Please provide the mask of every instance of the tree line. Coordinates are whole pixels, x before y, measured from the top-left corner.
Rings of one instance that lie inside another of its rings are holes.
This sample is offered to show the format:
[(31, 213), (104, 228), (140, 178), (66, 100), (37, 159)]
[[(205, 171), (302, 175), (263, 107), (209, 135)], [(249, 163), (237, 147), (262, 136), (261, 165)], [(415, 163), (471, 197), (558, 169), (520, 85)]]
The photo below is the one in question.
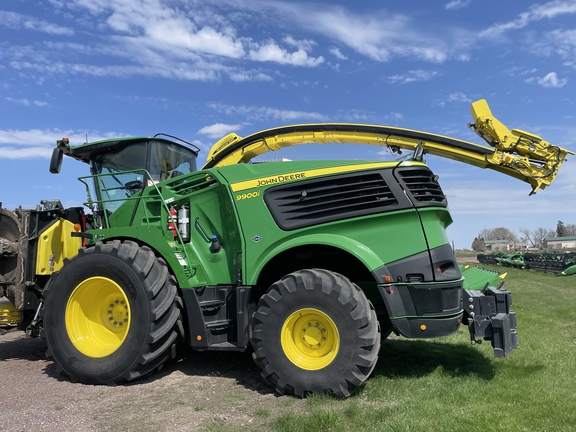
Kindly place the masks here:
[(544, 243), (544, 239), (554, 237), (559, 237), (576, 236), (576, 224), (565, 224), (559, 220), (555, 230), (542, 227), (531, 230), (524, 228), (519, 228), (519, 232), (523, 235), (519, 237), (509, 229), (504, 227), (492, 228), (485, 228), (481, 230), (475, 238), (472, 244), (472, 250), (481, 251), (485, 250), (485, 241), (490, 240), (507, 240), (516, 243), (521, 242), (526, 243), (531, 247), (541, 247)]

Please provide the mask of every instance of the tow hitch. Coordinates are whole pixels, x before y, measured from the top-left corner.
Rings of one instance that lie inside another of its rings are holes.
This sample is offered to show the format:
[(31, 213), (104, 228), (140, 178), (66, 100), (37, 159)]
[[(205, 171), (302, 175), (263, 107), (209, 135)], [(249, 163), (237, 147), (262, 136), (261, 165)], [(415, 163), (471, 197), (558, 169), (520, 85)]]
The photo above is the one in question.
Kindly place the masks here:
[(506, 357), (510, 353), (512, 349), (518, 348), (518, 335), (515, 329), (517, 325), (516, 314), (509, 309), (512, 304), (511, 292), (493, 287), (487, 287), (482, 290), (465, 290), (465, 295), (463, 300), (465, 313), (464, 317), (467, 321), (470, 334), (471, 344), (478, 344), (483, 341), (475, 338), (481, 337), (485, 340), (490, 340), (494, 351), (494, 356), (498, 358)]

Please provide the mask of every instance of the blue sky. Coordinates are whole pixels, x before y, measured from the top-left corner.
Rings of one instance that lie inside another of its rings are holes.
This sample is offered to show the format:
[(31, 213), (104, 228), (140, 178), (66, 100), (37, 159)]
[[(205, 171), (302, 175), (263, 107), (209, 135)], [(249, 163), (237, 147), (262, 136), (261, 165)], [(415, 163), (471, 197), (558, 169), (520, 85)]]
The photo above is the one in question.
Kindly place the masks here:
[[(60, 176), (48, 174), (49, 157), (57, 139), (67, 135), (73, 145), (108, 137), (169, 133), (193, 142), (203, 149), (199, 161), (203, 161), (212, 143), (232, 130), (242, 136), (284, 124), (336, 121), (390, 125), (433, 132), (483, 144), (466, 126), (471, 120), (469, 102), (485, 97), (495, 115), (509, 127), (536, 133), (551, 142), (576, 152), (576, 0), (556, 0), (542, 3), (465, 0), (377, 1), (171, 0), (1, 0), (0, 7), (0, 198), (5, 208), (34, 207), (42, 199), (60, 198), (66, 206), (80, 204), (85, 198), (83, 187), (75, 178), (88, 173), (85, 165), (66, 159)], [(484, 228), (506, 227), (518, 233), (518, 228), (555, 228), (558, 219), (567, 224), (576, 224), (576, 156), (567, 160), (553, 186), (529, 198), (530, 186), (497, 173), (430, 156), (426, 160), (439, 176), (455, 221), (447, 232), (457, 248), (469, 248), (476, 234)], [(294, 159), (326, 158), (391, 159), (379, 147), (335, 146), (296, 147), (270, 156)]]

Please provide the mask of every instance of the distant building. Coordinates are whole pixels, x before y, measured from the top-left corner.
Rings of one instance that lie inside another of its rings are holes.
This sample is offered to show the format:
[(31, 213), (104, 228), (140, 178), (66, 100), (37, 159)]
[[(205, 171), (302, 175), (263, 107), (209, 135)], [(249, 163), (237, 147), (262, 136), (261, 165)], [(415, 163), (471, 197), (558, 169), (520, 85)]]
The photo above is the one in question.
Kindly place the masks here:
[(491, 251), (493, 252), (498, 251), (507, 251), (513, 249), (513, 242), (508, 240), (485, 240), (484, 242), (486, 250), (487, 251)]
[(509, 251), (528, 250), (528, 244), (524, 242), (516, 242), (509, 240), (485, 240), (484, 242), (486, 251), (493, 251), (491, 252), (500, 251)]
[(572, 249), (576, 248), (576, 236), (568, 236), (564, 237), (552, 237), (544, 239), (544, 247), (550, 249)]

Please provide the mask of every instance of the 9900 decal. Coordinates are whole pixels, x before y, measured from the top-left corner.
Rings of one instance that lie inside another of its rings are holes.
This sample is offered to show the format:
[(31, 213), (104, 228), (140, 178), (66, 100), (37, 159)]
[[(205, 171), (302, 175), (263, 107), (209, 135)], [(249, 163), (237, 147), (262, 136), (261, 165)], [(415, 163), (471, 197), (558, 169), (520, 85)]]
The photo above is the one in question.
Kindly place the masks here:
[(256, 192), (241, 194), (236, 195), (236, 201), (258, 197), (260, 196), (260, 191), (256, 191)]

